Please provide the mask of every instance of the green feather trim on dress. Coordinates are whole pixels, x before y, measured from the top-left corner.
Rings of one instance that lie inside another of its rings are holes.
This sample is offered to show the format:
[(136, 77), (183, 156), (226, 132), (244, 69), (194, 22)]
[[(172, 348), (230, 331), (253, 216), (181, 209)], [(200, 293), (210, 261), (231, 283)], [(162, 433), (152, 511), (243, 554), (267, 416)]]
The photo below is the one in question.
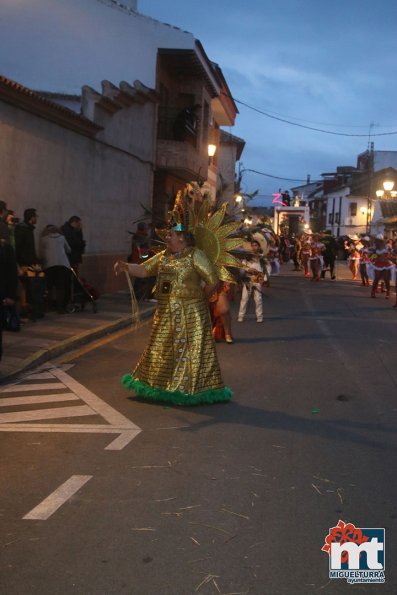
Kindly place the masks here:
[(234, 393), (227, 387), (220, 389), (211, 389), (193, 395), (185, 394), (179, 391), (169, 391), (159, 388), (155, 388), (134, 378), (131, 374), (127, 374), (122, 377), (122, 383), (125, 388), (134, 390), (137, 395), (151, 400), (167, 402), (172, 404), (189, 406), (203, 404), (210, 404), (218, 402), (225, 402), (230, 400)]

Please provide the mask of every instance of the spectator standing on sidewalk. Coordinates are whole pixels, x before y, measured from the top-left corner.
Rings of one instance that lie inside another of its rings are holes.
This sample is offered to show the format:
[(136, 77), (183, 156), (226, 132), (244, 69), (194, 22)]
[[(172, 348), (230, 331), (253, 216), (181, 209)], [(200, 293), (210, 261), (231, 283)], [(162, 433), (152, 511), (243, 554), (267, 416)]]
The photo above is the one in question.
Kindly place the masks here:
[(6, 220), (6, 219), (8, 212), (7, 205), (5, 201), (0, 200), (0, 240), (4, 240), (8, 241), (9, 239), (9, 233), (8, 226)]
[(44, 280), (44, 274), (42, 271), (40, 261), (36, 252), (34, 232), (38, 217), (36, 209), (32, 208), (28, 208), (24, 212), (23, 222), (19, 224), (15, 227), (15, 244), (16, 258), (19, 269), (19, 273), (22, 286), (20, 307), (22, 316), (29, 314), (32, 320), (43, 317)]
[(9, 241), (15, 252), (15, 227), (18, 221), (15, 211), (11, 210), (7, 211), (6, 219), (5, 219), (8, 227), (9, 233)]
[(68, 256), (71, 250), (64, 236), (58, 228), (54, 225), (50, 224), (45, 227), (41, 235), (41, 251), (43, 258), (43, 264), (46, 275), (47, 289), (50, 303), (51, 303), (52, 293), (55, 289), (55, 296), (56, 306), (58, 314), (62, 314), (66, 313), (66, 307), (70, 299), (71, 275)]
[(24, 210), (24, 215), (23, 222), (19, 224), (15, 227), (15, 240), (16, 256), (17, 262), (20, 267), (29, 267), (39, 265), (40, 261), (36, 252), (34, 232), (38, 217), (36, 209), (32, 208)]
[(0, 360), (2, 355), (2, 335), (4, 315), (4, 308), (11, 307), (15, 305), (17, 294), (17, 267), (14, 250), (6, 239), (0, 239)]
[(70, 265), (75, 271), (78, 276), (79, 273), (79, 268), (82, 261), (82, 256), (85, 251), (86, 242), (84, 240), (83, 236), (82, 221), (80, 217), (74, 215), (60, 228), (70, 248), (70, 252), (68, 255)]

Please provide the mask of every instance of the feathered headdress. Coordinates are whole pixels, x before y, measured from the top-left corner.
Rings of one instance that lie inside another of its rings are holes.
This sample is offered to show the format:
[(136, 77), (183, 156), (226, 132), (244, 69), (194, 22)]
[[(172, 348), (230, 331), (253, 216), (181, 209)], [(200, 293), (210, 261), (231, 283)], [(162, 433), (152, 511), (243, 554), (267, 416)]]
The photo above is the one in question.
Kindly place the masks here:
[[(203, 250), (216, 269), (219, 279), (228, 282), (236, 282), (228, 267), (241, 267), (241, 261), (230, 252), (244, 244), (244, 239), (240, 237), (230, 237), (240, 227), (240, 223), (233, 221), (223, 224), (226, 213), (227, 203), (222, 204), (215, 212), (208, 196), (203, 196), (198, 184), (191, 184), (186, 187), (185, 192), (179, 191), (176, 197), (173, 209), (169, 214), (169, 230), (191, 232), (194, 236), (196, 245), (199, 249)], [(155, 230), (163, 239), (167, 230)]]
[(182, 195), (182, 191), (178, 191), (175, 201), (173, 209), (169, 214), (169, 221), (168, 221), (170, 229), (177, 231), (187, 231), (186, 212), (186, 207)]

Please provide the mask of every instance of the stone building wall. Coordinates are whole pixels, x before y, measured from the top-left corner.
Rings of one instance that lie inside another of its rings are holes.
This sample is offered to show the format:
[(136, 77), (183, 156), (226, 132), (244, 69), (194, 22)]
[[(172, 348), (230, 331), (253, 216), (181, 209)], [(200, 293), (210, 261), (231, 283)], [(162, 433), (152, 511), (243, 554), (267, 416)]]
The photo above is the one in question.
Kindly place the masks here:
[[(82, 219), (87, 248), (81, 273), (103, 292), (115, 289), (120, 282), (115, 279), (112, 270), (112, 264), (116, 257), (128, 255), (131, 237), (127, 231), (136, 228), (133, 222), (143, 216), (142, 205), (151, 209), (153, 181), (155, 103), (149, 100), (118, 109), (113, 118), (109, 116), (105, 129), (92, 136), (87, 135), (52, 121), (50, 113), (48, 119), (8, 102), (0, 101), (0, 161), (2, 165), (2, 174), (0, 178), (0, 195), (17, 214), (22, 219), (24, 209), (31, 207), (37, 208), (39, 216), (36, 235), (49, 223), (61, 226), (71, 215), (79, 215)], [(111, 127), (118, 128), (114, 134)]]

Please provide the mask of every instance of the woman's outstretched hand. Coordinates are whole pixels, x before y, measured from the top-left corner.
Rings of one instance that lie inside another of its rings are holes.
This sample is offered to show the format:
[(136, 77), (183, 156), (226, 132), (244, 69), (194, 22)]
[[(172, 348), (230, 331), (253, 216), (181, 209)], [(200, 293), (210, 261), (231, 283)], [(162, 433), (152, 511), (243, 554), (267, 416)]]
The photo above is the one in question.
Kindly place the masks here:
[(126, 271), (128, 265), (122, 261), (116, 261), (114, 265), (114, 272), (116, 276), (121, 272)]

